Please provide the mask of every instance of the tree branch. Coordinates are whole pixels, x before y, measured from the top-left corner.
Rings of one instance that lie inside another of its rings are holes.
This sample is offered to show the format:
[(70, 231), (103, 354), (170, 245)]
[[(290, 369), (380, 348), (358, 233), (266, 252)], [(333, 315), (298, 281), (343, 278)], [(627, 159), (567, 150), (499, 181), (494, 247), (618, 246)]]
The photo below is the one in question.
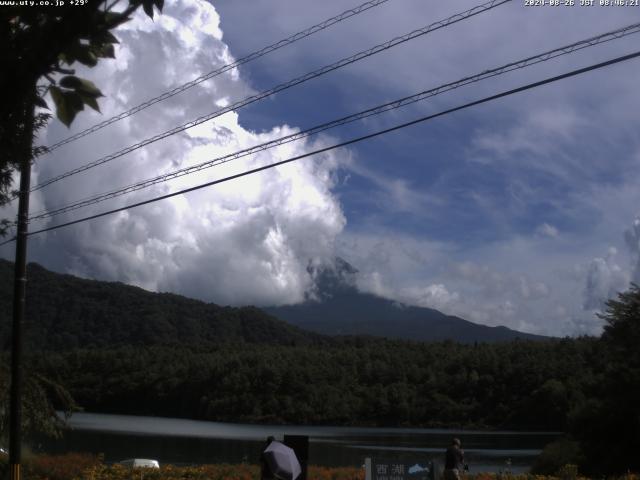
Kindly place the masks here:
[(66, 69), (58, 66), (54, 66), (52, 70), (58, 73), (66, 74), (67, 75), (71, 75), (75, 74), (75, 69)]

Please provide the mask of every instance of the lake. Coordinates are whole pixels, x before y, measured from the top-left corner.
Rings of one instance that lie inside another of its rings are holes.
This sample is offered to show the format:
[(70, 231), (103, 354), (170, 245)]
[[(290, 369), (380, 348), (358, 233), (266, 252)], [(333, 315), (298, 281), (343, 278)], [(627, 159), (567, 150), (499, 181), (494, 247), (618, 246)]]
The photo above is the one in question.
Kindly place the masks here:
[(285, 434), (310, 436), (309, 464), (326, 466), (362, 466), (365, 456), (403, 460), (434, 460), (438, 465), (442, 464), (444, 450), (454, 436), (460, 437), (471, 472), (490, 471), (498, 472), (505, 470), (507, 460), (511, 459), (511, 471), (515, 473), (526, 472), (544, 445), (558, 437), (559, 433), (551, 432), (478, 431), (466, 430), (403, 428), (377, 428), (310, 426), (254, 425), (212, 422), (167, 418), (86, 413), (75, 413), (70, 420), (71, 430), (67, 431), (62, 439), (40, 441), (36, 450), (52, 453), (77, 452), (104, 453), (107, 463), (133, 457), (158, 459), (160, 463), (185, 464), (258, 462), (260, 451), (267, 436), (272, 435), (279, 439)]

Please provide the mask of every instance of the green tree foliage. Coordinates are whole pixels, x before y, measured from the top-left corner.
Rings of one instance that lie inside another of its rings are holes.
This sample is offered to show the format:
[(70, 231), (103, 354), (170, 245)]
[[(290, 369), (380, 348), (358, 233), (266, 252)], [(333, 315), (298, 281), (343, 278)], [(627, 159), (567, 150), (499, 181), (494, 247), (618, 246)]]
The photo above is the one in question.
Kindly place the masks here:
[[(24, 380), (22, 388), (23, 394), (22, 431), (28, 436), (34, 434), (41, 434), (57, 437), (65, 426), (64, 418), (79, 408), (69, 393), (57, 379), (57, 375), (50, 373), (47, 377), (33, 370), (29, 370)], [(3, 356), (0, 360), (0, 439), (5, 443), (8, 437), (9, 427), (9, 408), (10, 372), (7, 359)], [(56, 410), (63, 412), (63, 417), (56, 415)]]
[[(122, 284), (86, 280), (68, 275), (61, 275), (50, 272), (35, 264), (29, 264), (28, 271), (26, 318), (30, 322), (25, 330), (26, 344), (29, 350), (64, 350), (83, 347), (100, 348), (127, 345), (199, 344), (220, 342), (275, 343), (285, 345), (325, 342), (325, 337), (304, 331), (272, 317), (254, 307), (233, 308), (214, 305), (168, 293), (158, 294)], [(0, 259), (0, 346), (8, 346), (11, 305), (13, 288), (12, 263)]]
[(536, 459), (531, 469), (531, 473), (537, 475), (553, 475), (560, 471), (565, 465), (575, 465), (584, 463), (584, 459), (581, 453), (578, 442), (565, 438), (561, 438), (547, 445)]
[[(340, 338), (320, 344), (292, 345), (260, 343), (228, 343), (163, 346), (128, 346), (48, 352), (46, 368), (68, 380), (67, 386), (80, 405), (89, 411), (169, 416), (233, 422), (399, 426), (561, 429), (565, 419), (560, 417), (555, 424), (550, 424), (544, 412), (528, 408), (532, 391), (548, 392), (551, 405), (556, 398), (556, 388), (576, 382), (572, 388), (585, 388), (578, 379), (592, 376), (583, 357), (591, 354), (595, 339), (540, 342), (517, 342), (471, 346), (448, 342), (428, 344), (380, 339)], [(564, 365), (568, 361), (585, 365), (584, 370), (567, 370)], [(547, 374), (556, 380), (550, 384)]]
[[(147, 15), (152, 18), (154, 6), (162, 11), (164, 0), (129, 0), (129, 4), (122, 10), (114, 10), (119, 0), (87, 1), (81, 6), (60, 8), (24, 5), (4, 6), (0, 10), (0, 63), (3, 73), (0, 77), (0, 173), (0, 206), (7, 203), (11, 197), (12, 173), (19, 169), (22, 162), (29, 161), (45, 151), (44, 147), (33, 148), (34, 107), (48, 108), (43, 98), (49, 91), (55, 104), (57, 118), (68, 127), (85, 105), (99, 111), (98, 98), (102, 96), (100, 89), (90, 81), (76, 76), (72, 66), (77, 63), (92, 67), (102, 58), (114, 58), (114, 44), (118, 42), (112, 31), (119, 25), (129, 20), (132, 13), (142, 6)], [(42, 127), (49, 119), (48, 114), (36, 114), (35, 127)], [(0, 235), (6, 233), (7, 221), (0, 223)]]
[[(0, 67), (3, 73), (0, 77), (0, 207), (12, 199), (11, 187), (13, 174), (45, 151), (46, 147), (33, 147), (33, 133), (46, 125), (51, 115), (41, 112), (35, 114), (35, 108), (49, 109), (43, 97), (50, 92), (58, 119), (68, 126), (85, 105), (99, 111), (97, 99), (103, 95), (98, 87), (88, 80), (75, 76), (75, 71), (68, 68), (77, 63), (92, 67), (102, 58), (114, 58), (114, 45), (118, 41), (111, 31), (130, 19), (130, 15), (141, 6), (150, 18), (154, 15), (154, 6), (162, 10), (164, 0), (129, 0), (128, 6), (121, 11), (113, 10), (120, 0), (87, 1), (73, 8), (58, 8), (29, 5), (5, 5), (0, 10)], [(54, 406), (67, 410), (73, 407), (72, 399), (60, 384), (47, 377), (31, 373), (25, 380), (23, 387), (23, 428), (25, 432), (57, 433), (61, 422), (54, 412)], [(0, 366), (0, 436), (5, 433), (8, 420), (7, 394), (9, 390), (9, 376), (4, 364)], [(5, 235), (10, 223), (4, 218), (0, 223), (0, 236)], [(2, 309), (8, 313), (11, 308)]]
[(602, 353), (601, 362), (603, 362), (600, 375), (589, 392), (591, 398), (572, 418), (571, 429), (580, 442), (585, 456), (584, 470), (588, 473), (599, 474), (625, 473), (627, 470), (640, 471), (640, 465), (640, 365), (640, 286), (633, 284), (627, 292), (620, 293), (617, 300), (608, 300), (606, 311), (599, 316), (607, 322), (600, 342)]

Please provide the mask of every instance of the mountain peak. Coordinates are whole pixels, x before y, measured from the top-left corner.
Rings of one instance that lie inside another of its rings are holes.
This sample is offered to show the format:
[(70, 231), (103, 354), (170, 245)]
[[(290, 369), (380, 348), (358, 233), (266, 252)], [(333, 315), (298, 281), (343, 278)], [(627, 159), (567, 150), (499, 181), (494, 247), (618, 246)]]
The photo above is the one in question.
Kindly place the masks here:
[(358, 270), (345, 260), (340, 257), (335, 257), (332, 263), (320, 263), (310, 262), (307, 268), (307, 270), (313, 281), (313, 286), (305, 295), (305, 301), (322, 301), (340, 295), (357, 292), (356, 281)]
[(305, 295), (305, 301), (300, 304), (265, 308), (266, 311), (278, 318), (301, 328), (328, 335), (364, 335), (421, 341), (434, 341), (451, 340), (464, 343), (508, 341), (516, 338), (534, 340), (541, 340), (547, 338), (516, 331), (505, 327), (492, 327), (473, 323), (458, 317), (447, 315), (434, 309), (401, 304), (396, 301), (360, 291), (356, 285), (358, 270), (344, 259), (337, 257), (330, 263), (310, 262), (307, 269), (313, 281), (313, 286)]

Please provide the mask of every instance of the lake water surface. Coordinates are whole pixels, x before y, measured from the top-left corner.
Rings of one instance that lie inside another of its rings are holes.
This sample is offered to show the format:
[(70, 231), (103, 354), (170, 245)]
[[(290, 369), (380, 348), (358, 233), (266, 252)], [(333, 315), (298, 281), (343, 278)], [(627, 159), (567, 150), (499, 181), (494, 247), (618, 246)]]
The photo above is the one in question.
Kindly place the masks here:
[[(185, 464), (258, 462), (260, 451), (267, 436), (272, 435), (280, 439), (286, 434), (310, 436), (309, 464), (327, 466), (362, 466), (365, 457), (375, 457), (418, 461), (433, 460), (441, 466), (444, 450), (454, 436), (461, 438), (471, 472), (490, 471), (502, 471), (508, 468), (514, 473), (527, 471), (534, 459), (545, 445), (560, 434), (551, 432), (481, 431), (438, 429), (257, 425), (222, 423), (166, 418), (84, 413), (76, 413), (69, 419), (71, 428), (60, 441), (43, 440), (38, 449), (53, 453), (73, 451), (104, 453), (107, 463), (133, 457), (158, 459), (160, 463)], [(507, 459), (511, 459), (511, 466), (507, 467)]]

